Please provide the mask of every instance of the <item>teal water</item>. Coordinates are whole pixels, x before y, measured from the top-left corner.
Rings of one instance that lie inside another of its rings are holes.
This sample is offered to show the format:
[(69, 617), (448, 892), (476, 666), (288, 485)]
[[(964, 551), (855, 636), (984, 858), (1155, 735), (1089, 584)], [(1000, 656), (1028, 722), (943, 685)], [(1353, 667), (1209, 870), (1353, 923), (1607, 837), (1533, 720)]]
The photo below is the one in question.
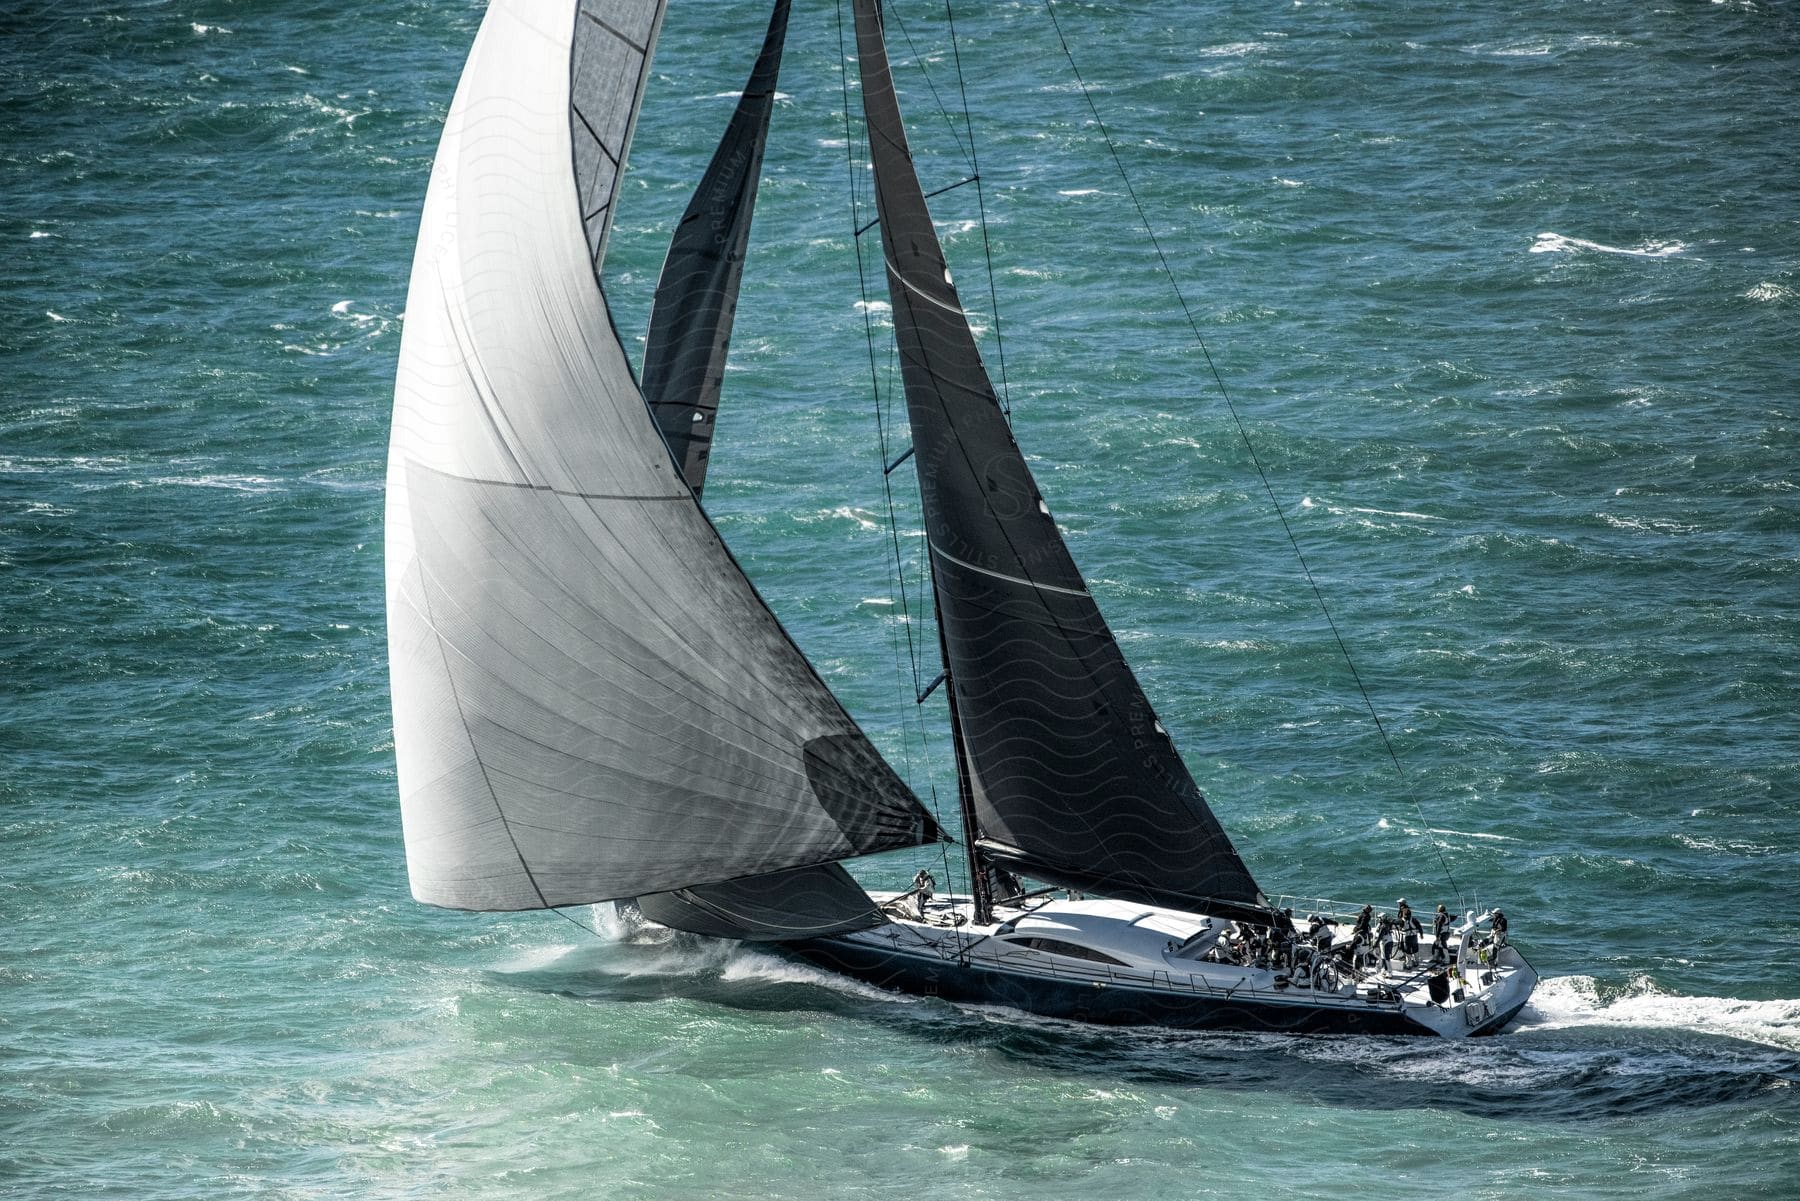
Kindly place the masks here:
[[(144, 0), (8, 6), (0, 27), (0, 922), (0, 1196), (41, 1197), (1597, 1197), (1800, 1197), (1800, 937), (1791, 914), (1800, 855), (1800, 138), (1800, 27), (1775, 3), (1108, 5), (1058, 4), (1079, 64), (1406, 770), (1395, 776), (1037, 3), (958, 12), (1001, 314), (993, 326), (973, 188), (936, 204), (995, 371), (1001, 342), (1019, 437), (1129, 656), (1252, 868), (1270, 889), (1384, 901), (1454, 899), (1433, 844), (1467, 897), (1503, 903), (1545, 984), (1512, 1032), (1479, 1045), (1098, 1031), (890, 996), (730, 945), (646, 945), (546, 915), (451, 915), (410, 901), (400, 845), (385, 678), (380, 527), (387, 412), (417, 214), (437, 134), (480, 6)], [(789, 629), (923, 795), (952, 796), (939, 712), (912, 713), (853, 253), (834, 10), (797, 5), (708, 503)], [(754, 53), (762, 11), (677, 1), (667, 21), (608, 273), (622, 329), (641, 331), (662, 248)], [(940, 8), (899, 0), (931, 84), (895, 38), (928, 190), (967, 174), (931, 94), (956, 99)], [(858, 867), (870, 885), (898, 885), (920, 864), (903, 856)]]

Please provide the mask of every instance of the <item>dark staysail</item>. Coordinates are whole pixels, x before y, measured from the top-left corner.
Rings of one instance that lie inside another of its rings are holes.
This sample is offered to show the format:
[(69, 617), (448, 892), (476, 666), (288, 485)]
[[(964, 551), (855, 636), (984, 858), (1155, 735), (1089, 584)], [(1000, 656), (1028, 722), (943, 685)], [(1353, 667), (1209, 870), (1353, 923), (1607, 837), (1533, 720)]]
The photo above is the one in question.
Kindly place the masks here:
[(497, 0), (488, 9), (446, 122), (421, 222), (400, 356), (388, 477), (386, 528), (388, 623), (397, 761), (409, 874), (417, 899), (459, 909), (517, 909), (583, 903), (730, 881), (926, 842), (939, 835), (929, 816), (832, 696), (744, 578), (674, 465), (640, 395), (597, 282), (623, 165), (663, 5), (659, 0)]
[[(674, 234), (659, 280), (650, 320), (640, 385), (674, 461), (697, 498), (701, 495), (708, 467), (727, 355), (787, 27), (790, 0), (777, 0), (759, 55), (728, 126)], [(660, 925), (704, 935), (752, 940), (775, 940), (819, 935), (875, 926), (886, 919), (839, 863), (828, 863), (765, 876), (639, 897), (639, 910)]]
[(948, 271), (911, 159), (885, 51), (877, 0), (854, 0), (857, 40), (879, 222), (930, 550), (935, 595), (976, 827), (969, 835), (989, 858), (1040, 879), (1120, 898), (1231, 915), (1256, 916), (1263, 895), (1203, 798), (1131, 672), (1063, 542), (1003, 416)]
[(657, 287), (647, 335), (640, 385), (674, 458), (696, 496), (702, 492), (722, 383), (788, 20), (789, 0), (777, 0), (760, 54), (725, 133), (676, 230)]
[(873, 927), (887, 921), (866, 892), (836, 863), (640, 897), (638, 907), (645, 917), (663, 926), (708, 936), (753, 941), (775, 941), (808, 938)]

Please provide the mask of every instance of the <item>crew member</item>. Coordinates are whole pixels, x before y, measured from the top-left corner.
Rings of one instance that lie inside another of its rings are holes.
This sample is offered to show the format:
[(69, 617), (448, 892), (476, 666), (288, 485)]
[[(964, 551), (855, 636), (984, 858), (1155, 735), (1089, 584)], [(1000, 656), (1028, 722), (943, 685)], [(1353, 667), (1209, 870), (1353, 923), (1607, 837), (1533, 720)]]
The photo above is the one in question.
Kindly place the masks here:
[(1394, 934), (1395, 922), (1389, 915), (1383, 914), (1379, 920), (1376, 930), (1376, 938), (1378, 942), (1383, 971), (1391, 971), (1391, 960), (1395, 945)]
[(1444, 904), (1439, 903), (1436, 908), (1432, 930), (1433, 944), (1432, 961), (1439, 965), (1448, 961), (1448, 933), (1451, 919)]
[(935, 894), (935, 879), (929, 871), (921, 869), (915, 875), (912, 885), (912, 891), (916, 898), (919, 920), (924, 921), (927, 903)]
[(1404, 916), (1400, 923), (1399, 933), (1403, 957), (1403, 965), (1409, 969), (1415, 967), (1422, 928), (1421, 924), (1408, 907), (1402, 905)]

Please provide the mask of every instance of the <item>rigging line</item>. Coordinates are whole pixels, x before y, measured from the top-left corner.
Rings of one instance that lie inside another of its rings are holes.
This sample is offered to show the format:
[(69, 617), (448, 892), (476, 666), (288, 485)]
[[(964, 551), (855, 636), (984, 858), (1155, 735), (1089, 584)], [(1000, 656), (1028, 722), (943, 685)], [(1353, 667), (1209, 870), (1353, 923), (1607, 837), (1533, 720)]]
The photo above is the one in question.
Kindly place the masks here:
[(962, 69), (951, 1), (945, 0), (945, 9), (964, 118), (968, 132), (971, 173), (976, 186), (979, 218), (982, 232), (984, 258), (990, 295), (990, 310), (993, 316), (997, 357), (1001, 378), (1001, 406), (1003, 415), (1010, 421), (1010, 389), (1004, 347), (1000, 307), (998, 301), (984, 191), (976, 150), (976, 138), (967, 98), (965, 77)]
[[(852, 242), (857, 264), (859, 290), (878, 432), (878, 448), (883, 466), (889, 461), (885, 423), (882, 416), (880, 378), (863, 254), (859, 237), (853, 237)], [(847, 168), (852, 229), (860, 225), (854, 138), (852, 133), (842, 14), (842, 0), (838, 0), (836, 7)], [(889, 475), (883, 473), (883, 487), (889, 518), (890, 538), (893, 546), (896, 576), (899, 586), (902, 615), (910, 613)], [(919, 654), (910, 621), (906, 621), (907, 640), (915, 695), (919, 685)]]
[(564, 912), (562, 909), (553, 907), (548, 910), (567, 921), (597, 938), (605, 942), (605, 937), (599, 931)]
[[(897, 578), (916, 695), (920, 671), (918, 649), (906, 586), (906, 578), (890, 475), (883, 473), (883, 485)], [(888, 460), (886, 429), (882, 414), (882, 390), (874, 343), (874, 325), (868, 297), (866, 272), (859, 235), (853, 238), (874, 398), (879, 448), (884, 465)], [(844, 39), (843, 0), (837, 0), (835, 7), (852, 227), (858, 226), (856, 139), (852, 136), (846, 48)], [(941, 828), (948, 828), (942, 820), (942, 808), (931, 758), (927, 729), (920, 705), (910, 707), (917, 727), (934, 817)], [(946, 842), (938, 843), (947, 891), (954, 888), (954, 875)], [(889, 401), (898, 389), (892, 383), (899, 353), (894, 339), (889, 338)], [(921, 619), (928, 601), (922, 590), (919, 603)], [(926, 536), (921, 520), (920, 541)], [(968, 881), (972, 896), (975, 881)]]
[[(974, 164), (972, 127), (968, 132), (969, 145), (965, 147), (962, 135), (958, 133), (955, 123), (937, 88), (927, 65), (927, 59), (918, 49), (912, 38), (896, 5), (884, 4), (882, 8), (882, 24), (885, 30), (887, 17), (891, 15), (900, 28), (913, 57), (913, 61), (926, 83), (938, 111), (957, 146), (959, 152), (969, 159), (971, 176), (977, 174)], [(966, 100), (963, 113), (965, 126), (969, 123)]]
[[(1119, 174), (1206, 363), (1306, 579), (1336, 641), (1398, 775), (1407, 785), (1415, 808), (1424, 822), (1422, 807), (1369, 694), (1345, 642), (1332, 617), (1322, 591), (1308, 565), (1291, 526), (1274, 493), (1242, 419), (1227, 390), (1169, 262), (1134, 189), (1117, 148), (1074, 59), (1055, 12), (1054, 0), (1043, 2), (1079, 88), (1097, 124)], [(1462, 904), (1462, 895), (1436, 838), (1430, 841), (1445, 877)]]
[[(950, 842), (940, 840), (937, 844), (945, 880), (945, 891), (947, 896), (954, 894), (955, 876), (949, 850)], [(952, 929), (957, 942), (959, 959), (967, 953), (961, 925), (953, 925)], [(940, 806), (934, 779), (932, 785), (932, 798), (934, 809)], [(969, 882), (969, 894), (972, 901), (975, 893), (974, 882), (972, 878)], [(969, 834), (965, 829), (963, 837), (968, 838)], [(954, 919), (955, 910), (953, 905), (951, 911)]]
[[(890, 475), (884, 472), (882, 478), (894, 564), (894, 579), (899, 587), (902, 624), (905, 628), (910, 669), (916, 696), (920, 674), (919, 653), (912, 617)], [(882, 393), (874, 339), (874, 325), (860, 238), (853, 239), (878, 435), (878, 449), (883, 465), (888, 461), (888, 445), (882, 411)], [(859, 222), (856, 146), (852, 128), (842, 0), (835, 3), (850, 215), (853, 229)], [(937, 790), (927, 728), (920, 707), (901, 705), (901, 733), (903, 749), (909, 747), (906, 734), (914, 722), (925, 775), (931, 797), (932, 814), (941, 829), (947, 828)], [(946, 844), (940, 844), (947, 886), (951, 880)], [(889, 357), (890, 384), (894, 365), (895, 349), (890, 338)], [(908, 772), (912, 772), (910, 749), (906, 749)], [(893, 639), (896, 656), (899, 644)], [(921, 596), (921, 611), (926, 602)]]
[[(858, 224), (855, 156), (850, 127), (847, 69), (843, 64), (841, 0), (838, 6), (838, 26), (840, 57), (839, 71), (843, 99), (850, 210), (855, 235), (852, 240), (857, 257), (861, 307), (872, 376), (877, 372), (865, 275), (862, 264), (860, 238), (868, 227)], [(908, 641), (908, 664), (916, 690), (919, 669), (910, 622), (905, 619), (908, 611), (903, 575), (897, 567), (889, 582), (889, 604), (894, 604), (894, 580), (898, 580), (900, 591), (900, 610)], [(902, 751), (909, 781), (913, 775), (912, 743), (913, 723), (912, 711), (897, 699)], [(887, 455), (880, 391), (876, 389), (874, 397), (878, 435), (878, 450), (885, 463)], [(900, 674), (899, 633), (890, 626), (888, 633), (895, 674)], [(919, 732), (921, 758), (927, 758), (927, 751), (921, 722)], [(942, 820), (934, 800), (932, 818)], [(894, 556), (898, 559), (897, 539)], [(890, 530), (892, 525), (890, 496)]]

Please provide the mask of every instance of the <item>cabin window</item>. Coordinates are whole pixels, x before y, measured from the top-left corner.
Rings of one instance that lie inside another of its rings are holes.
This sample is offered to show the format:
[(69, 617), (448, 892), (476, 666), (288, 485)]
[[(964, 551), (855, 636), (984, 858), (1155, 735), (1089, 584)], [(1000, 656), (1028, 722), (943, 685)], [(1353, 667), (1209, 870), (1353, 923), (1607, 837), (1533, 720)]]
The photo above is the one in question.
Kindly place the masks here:
[(1126, 966), (1124, 962), (1099, 951), (1077, 944), (1057, 939), (1037, 937), (1007, 939), (1013, 944), (1063, 956), (1116, 966)]

